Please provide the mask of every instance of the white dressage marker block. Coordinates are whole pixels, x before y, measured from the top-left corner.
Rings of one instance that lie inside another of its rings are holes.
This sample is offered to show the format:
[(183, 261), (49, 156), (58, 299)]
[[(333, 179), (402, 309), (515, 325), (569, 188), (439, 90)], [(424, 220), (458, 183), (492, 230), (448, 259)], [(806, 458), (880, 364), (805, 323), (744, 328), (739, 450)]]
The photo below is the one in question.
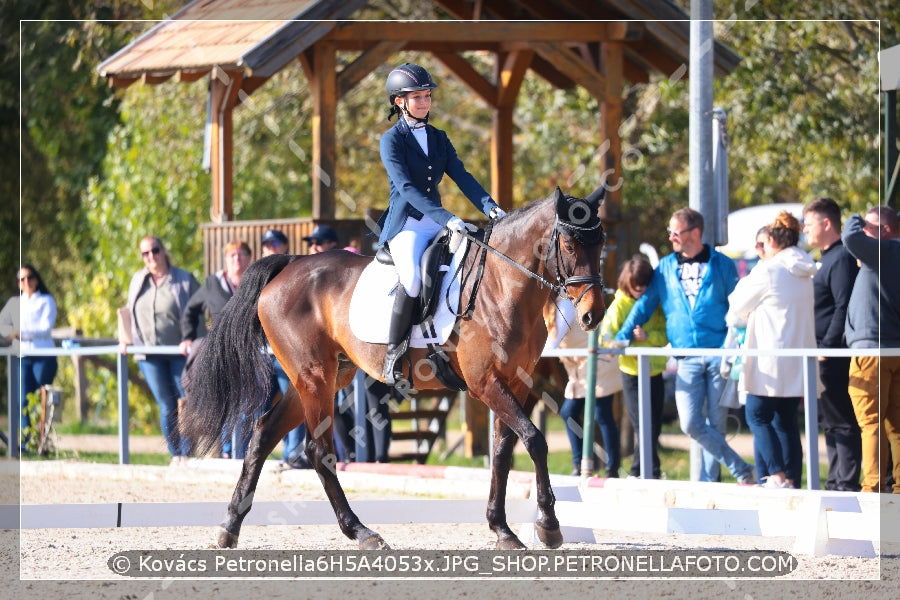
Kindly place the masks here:
[(844, 496), (832, 496), (816, 494), (808, 497), (800, 517), (799, 529), (793, 550), (795, 553), (814, 556), (835, 555), (874, 558), (876, 554), (872, 540), (879, 538), (879, 517), (877, 513), (863, 512), (856, 497), (852, 495)]
[[(586, 506), (582, 501), (581, 492), (577, 485), (553, 485), (553, 491), (556, 499), (555, 508), (557, 516), (560, 522), (560, 531), (565, 543), (596, 543), (596, 539), (591, 528), (583, 526), (583, 519), (576, 517), (572, 519), (572, 513)], [(536, 529), (534, 523), (538, 515), (536, 503), (533, 503), (533, 517), (524, 522), (519, 531), (519, 537), (525, 544), (537, 545), (541, 543), (537, 536)], [(536, 497), (536, 490), (534, 487), (531, 494), (532, 498)], [(517, 522), (517, 520), (509, 518), (509, 522)], [(570, 525), (566, 523), (574, 523), (578, 525)]]

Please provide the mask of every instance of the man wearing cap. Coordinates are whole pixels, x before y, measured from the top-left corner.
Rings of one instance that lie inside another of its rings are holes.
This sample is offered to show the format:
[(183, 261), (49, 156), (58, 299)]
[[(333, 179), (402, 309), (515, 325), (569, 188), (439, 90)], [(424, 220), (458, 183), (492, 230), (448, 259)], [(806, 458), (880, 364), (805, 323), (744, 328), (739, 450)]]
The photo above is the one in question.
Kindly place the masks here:
[(331, 227), (327, 225), (317, 225), (311, 234), (302, 238), (306, 242), (310, 244), (309, 250), (311, 254), (321, 253), (338, 247), (338, 237), (336, 231)]
[(280, 229), (269, 229), (264, 232), (261, 241), (263, 257), (275, 254), (286, 254), (288, 250), (288, 238)]

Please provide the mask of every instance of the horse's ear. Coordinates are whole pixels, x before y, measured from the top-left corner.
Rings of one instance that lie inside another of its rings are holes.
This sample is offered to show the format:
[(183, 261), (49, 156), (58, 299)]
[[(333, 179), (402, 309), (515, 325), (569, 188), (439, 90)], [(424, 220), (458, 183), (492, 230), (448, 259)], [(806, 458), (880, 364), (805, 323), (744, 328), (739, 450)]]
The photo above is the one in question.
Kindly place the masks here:
[(591, 193), (585, 200), (590, 204), (599, 208), (603, 201), (605, 197), (606, 192), (606, 188), (605, 184), (601, 184), (598, 188)]
[(559, 187), (557, 186), (553, 194), (553, 198), (555, 202), (556, 209), (557, 215), (564, 219), (568, 212), (568, 200)]

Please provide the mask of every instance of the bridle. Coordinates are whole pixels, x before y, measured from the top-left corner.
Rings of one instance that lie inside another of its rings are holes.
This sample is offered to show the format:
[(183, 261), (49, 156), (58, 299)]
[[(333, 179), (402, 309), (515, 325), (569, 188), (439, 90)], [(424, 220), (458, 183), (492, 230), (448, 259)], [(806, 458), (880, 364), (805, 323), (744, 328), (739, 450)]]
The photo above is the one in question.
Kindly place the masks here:
[[(576, 306), (587, 292), (593, 287), (599, 285), (602, 291), (603, 287), (603, 275), (571, 275), (565, 272), (561, 259), (560, 223), (558, 218), (551, 234), (550, 245), (555, 247), (555, 255), (557, 285), (555, 288), (558, 294), (567, 298)], [(566, 223), (565, 227), (577, 229), (583, 231), (592, 231), (600, 227), (602, 236), (602, 228), (598, 220), (594, 227), (588, 228)], [(568, 286), (585, 285), (578, 297), (573, 297), (568, 291)]]
[[(597, 284), (603, 290), (603, 279), (601, 275), (572, 275), (565, 272), (565, 268), (561, 261), (560, 236), (561, 224), (558, 217), (550, 236), (550, 242), (549, 246), (554, 248), (555, 260), (555, 273), (556, 283), (552, 282), (517, 262), (497, 249), (488, 244), (493, 221), (489, 222), (485, 230), (485, 237), (483, 241), (465, 232), (460, 232), (464, 237), (485, 251), (482, 255), (473, 290), (466, 309), (458, 314), (464, 318), (470, 317), (474, 309), (475, 299), (482, 274), (487, 251), (491, 253), (505, 261), (539, 282), (542, 287), (548, 287), (558, 295), (568, 299), (576, 306), (588, 291)], [(588, 228), (579, 226), (569, 223), (565, 223), (564, 227), (585, 231), (595, 231), (599, 226), (602, 236), (602, 227), (599, 221), (592, 227)], [(568, 292), (568, 286), (581, 285), (587, 284), (577, 298)], [(544, 264), (546, 269), (550, 250), (548, 249)]]

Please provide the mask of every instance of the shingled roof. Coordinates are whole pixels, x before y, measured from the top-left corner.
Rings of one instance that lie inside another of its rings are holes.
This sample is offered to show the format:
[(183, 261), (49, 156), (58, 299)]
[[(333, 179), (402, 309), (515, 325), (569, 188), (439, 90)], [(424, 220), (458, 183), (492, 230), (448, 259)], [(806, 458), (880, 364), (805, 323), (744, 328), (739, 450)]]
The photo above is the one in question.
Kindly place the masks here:
[(214, 66), (225, 70), (243, 69), (248, 77), (269, 77), (325, 35), (334, 25), (331, 21), (345, 18), (365, 4), (365, 0), (347, 0), (340, 2), (321, 0), (195, 0), (169, 19), (161, 22), (101, 64), (98, 70), (115, 86), (124, 87), (138, 80), (148, 83), (159, 83), (175, 76), (178, 81), (194, 81), (208, 75)]
[[(207, 75), (217, 66), (225, 70), (241, 69), (248, 78), (269, 77), (334, 29), (338, 21), (349, 18), (367, 3), (362, 0), (195, 0), (170, 18), (156, 25), (100, 65), (99, 70), (113, 86), (124, 87), (139, 80), (145, 83), (159, 83), (174, 77), (179, 81), (195, 81)], [(624, 46), (626, 79), (643, 79), (649, 71), (658, 71), (669, 75), (689, 61), (689, 22), (687, 14), (668, 0), (432, 0), (439, 12), (459, 20), (473, 22), (524, 21), (627, 21), (627, 31)], [(716, 40), (714, 54), (715, 73), (720, 76), (732, 72), (741, 58), (725, 45)], [(554, 73), (552, 65), (537, 65), (543, 76), (563, 88), (573, 82), (563, 73)]]

